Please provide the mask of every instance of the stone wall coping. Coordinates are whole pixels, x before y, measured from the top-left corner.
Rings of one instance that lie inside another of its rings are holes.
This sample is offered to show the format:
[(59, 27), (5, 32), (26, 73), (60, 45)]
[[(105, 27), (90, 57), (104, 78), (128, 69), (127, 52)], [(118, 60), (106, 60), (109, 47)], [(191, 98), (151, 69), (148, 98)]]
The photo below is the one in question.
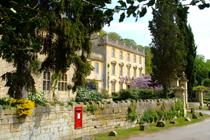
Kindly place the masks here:
[[(38, 113), (50, 113), (63, 111), (64, 112), (69, 111), (69, 112), (73, 110), (77, 106), (83, 106), (84, 108), (88, 105), (94, 104), (94, 105), (98, 106), (102, 105), (106, 107), (107, 106), (113, 106), (117, 107), (119, 104), (119, 107), (123, 105), (126, 106), (130, 106), (131, 103), (141, 104), (141, 103), (158, 102), (164, 102), (177, 100), (177, 98), (172, 98), (174, 99), (151, 99), (141, 100), (143, 99), (137, 100), (132, 100), (114, 101), (105, 102), (103, 101), (89, 102), (83, 103), (79, 103), (71, 105), (62, 106), (57, 104), (55, 106), (48, 104), (46, 105), (48, 106), (41, 106), (37, 105), (33, 111), (33, 115), (37, 114)], [(16, 113), (16, 108), (11, 108), (13, 109), (3, 109), (0, 113), (0, 117), (1, 115), (1, 114), (8, 115), (15, 115)]]

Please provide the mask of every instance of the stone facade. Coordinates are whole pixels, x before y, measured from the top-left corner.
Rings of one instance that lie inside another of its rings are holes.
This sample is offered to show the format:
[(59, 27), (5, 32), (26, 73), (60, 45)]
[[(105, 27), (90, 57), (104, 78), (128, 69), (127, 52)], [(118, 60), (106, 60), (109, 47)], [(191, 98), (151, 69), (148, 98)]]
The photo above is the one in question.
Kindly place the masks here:
[[(101, 60), (99, 63), (99, 60), (95, 62), (92, 61), (92, 66), (93, 64), (94, 68), (99, 70), (94, 70), (88, 78), (94, 80), (95, 78), (98, 82), (99, 86), (99, 90), (103, 89), (109, 92), (110, 95), (113, 92), (117, 92), (121, 89), (125, 89), (129, 88), (132, 81), (132, 80), (145, 74), (145, 56), (144, 49), (138, 48), (134, 46), (126, 46), (122, 41), (116, 40), (112, 40), (106, 36), (102, 37), (94, 36), (95, 40), (93, 42), (93, 54), (97, 54), (101, 56)], [(99, 67), (97, 69), (95, 66), (95, 65), (99, 65)], [(94, 77), (97, 75), (98, 79)], [(99, 72), (103, 74), (101, 76)], [(98, 72), (95, 71), (100, 71)]]
[[(102, 37), (96, 36), (92, 41), (92, 51), (89, 60), (94, 69), (91, 73), (87, 78), (89, 81), (93, 80), (97, 82), (97, 87), (99, 91), (106, 90), (109, 94), (119, 91), (120, 89), (124, 89), (129, 88), (132, 79), (136, 79), (135, 78), (145, 74), (145, 61), (144, 50), (142, 49), (131, 46), (127, 46), (123, 43), (119, 41), (114, 41), (109, 39), (108, 36)], [(73, 85), (72, 79), (74, 72), (74, 68), (72, 65), (66, 73), (66, 79), (58, 81), (58, 84), (55, 91), (56, 97), (62, 100), (68, 100), (75, 97), (75, 94), (73, 94), (71, 89), (66, 87), (72, 87)], [(48, 88), (47, 84), (53, 80), (51, 80), (52, 72), (48, 72), (46, 73), (42, 73), (33, 76), (35, 80), (36, 86), (37, 91), (45, 93), (48, 99), (52, 99), (52, 94)], [(10, 64), (5, 61), (1, 59), (0, 62), (1, 67), (0, 74), (1, 75), (7, 72), (15, 70), (11, 63)], [(5, 82), (0, 79), (0, 98), (6, 96), (8, 89), (5, 85)], [(46, 58), (42, 55), (38, 55), (41, 62)], [(49, 73), (49, 78), (47, 73)], [(61, 83), (59, 87), (59, 82)]]
[[(34, 109), (32, 116), (27, 117), (24, 119), (18, 119), (15, 114), (15, 110), (4, 110), (0, 109), (0, 140), (69, 140), (81, 137), (89, 136), (94, 134), (108, 132), (120, 128), (130, 128), (136, 126), (136, 122), (132, 122), (127, 119), (128, 109), (131, 105), (131, 101), (123, 101), (121, 102), (96, 102), (97, 109), (94, 113), (88, 112), (84, 109), (83, 114), (83, 129), (74, 129), (74, 107), (79, 105), (67, 106), (49, 106), (43, 107), (39, 106)], [(145, 110), (152, 109), (159, 109), (163, 103), (167, 109), (171, 109), (171, 106), (175, 103), (175, 99), (170, 99), (168, 100), (146, 100), (132, 101), (132, 102), (136, 104), (138, 114), (142, 115)], [(86, 109), (86, 104), (82, 106)]]

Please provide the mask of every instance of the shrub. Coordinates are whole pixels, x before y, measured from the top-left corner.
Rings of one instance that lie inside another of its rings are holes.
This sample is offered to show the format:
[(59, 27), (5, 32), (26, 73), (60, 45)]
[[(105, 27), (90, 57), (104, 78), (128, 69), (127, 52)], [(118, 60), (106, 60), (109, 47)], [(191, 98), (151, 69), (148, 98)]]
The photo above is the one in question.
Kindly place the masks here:
[(86, 111), (89, 112), (91, 112), (93, 115), (97, 109), (97, 106), (94, 104), (88, 104), (86, 107)]
[(209, 89), (204, 86), (195, 86), (197, 87), (193, 87), (194, 92), (195, 91), (199, 91), (199, 90), (203, 91), (207, 91)]
[(17, 111), (17, 115), (20, 117), (25, 117), (32, 114), (32, 110), (34, 109), (35, 105), (36, 104), (32, 101), (24, 98), (19, 99), (9, 98), (3, 98), (1, 99), (0, 100), (0, 105), (4, 106), (3, 107), (3, 108), (12, 107), (16, 107)]
[(47, 103), (47, 99), (44, 97), (44, 93), (42, 92), (33, 92), (28, 95), (28, 99), (35, 102), (37, 104), (41, 105), (45, 105)]
[(24, 98), (20, 99), (15, 99), (11, 101), (11, 104), (15, 105), (17, 108), (17, 115), (20, 117), (24, 117), (28, 116), (32, 114), (32, 110), (34, 109), (35, 105), (36, 104), (32, 101)]
[(205, 87), (210, 87), (210, 79), (208, 78), (207, 78), (202, 81), (204, 82), (202, 82)]
[(176, 101), (174, 105), (172, 106), (171, 110), (168, 110), (166, 109), (164, 103), (161, 107), (160, 110), (148, 109), (150, 110), (145, 111), (143, 115), (141, 117), (140, 122), (145, 122), (150, 123), (155, 122), (159, 120), (172, 120), (175, 116), (179, 117), (183, 117), (184, 116), (183, 103), (181, 100), (177, 100), (179, 101)]
[(5, 98), (1, 98), (0, 101), (0, 105), (5, 109), (6, 108), (10, 108), (15, 106), (11, 104), (14, 99), (9, 97), (3, 97)]
[(178, 99), (172, 107), (172, 110), (175, 114), (176, 116), (180, 117), (184, 116), (184, 110), (183, 105), (183, 101), (179, 100)]
[(132, 102), (129, 108), (128, 109), (128, 120), (133, 121), (137, 120), (138, 118), (138, 113), (136, 111), (136, 104)]
[(104, 89), (102, 89), (101, 94), (103, 99), (109, 99), (110, 97), (109, 92), (108, 94), (108, 90)]
[(163, 97), (162, 94), (162, 90), (158, 90), (146, 89), (127, 89), (125, 90), (121, 90), (120, 92), (113, 94), (113, 100), (123, 100), (132, 99), (136, 100), (141, 99), (158, 99)]
[(91, 90), (81, 87), (77, 89), (76, 94), (77, 92), (76, 98), (76, 102), (82, 102), (97, 101), (101, 101), (102, 99), (102, 95), (95, 90)]
[(155, 122), (160, 119), (158, 117), (157, 111), (153, 109), (148, 109), (150, 110), (145, 111), (142, 117), (141, 118), (141, 122), (145, 122), (150, 123)]

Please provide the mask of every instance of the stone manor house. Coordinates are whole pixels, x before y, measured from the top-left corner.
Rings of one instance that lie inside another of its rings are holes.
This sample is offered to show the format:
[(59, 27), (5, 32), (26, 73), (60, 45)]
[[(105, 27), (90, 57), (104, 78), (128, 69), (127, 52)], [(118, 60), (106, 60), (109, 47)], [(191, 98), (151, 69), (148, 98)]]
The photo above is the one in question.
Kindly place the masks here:
[[(89, 60), (94, 69), (91, 73), (86, 79), (90, 82), (94, 81), (97, 85), (97, 90), (100, 92), (104, 90), (108, 91), (109, 95), (110, 93), (119, 91), (121, 89), (126, 89), (130, 87), (132, 80), (145, 74), (145, 58), (144, 49), (138, 48), (134, 46), (127, 46), (121, 41), (116, 41), (109, 39), (107, 35), (100, 37), (98, 35), (94, 35), (92, 41), (92, 52)], [(70, 98), (74, 98), (75, 94), (71, 90), (67, 89), (68, 85), (73, 85), (72, 81), (74, 70), (73, 66), (69, 68), (69, 69), (62, 77), (58, 82), (57, 87), (55, 91), (57, 97), (62, 100), (66, 100)], [(46, 97), (51, 99), (52, 96), (50, 92), (51, 78), (52, 73), (50, 71), (46, 71), (38, 75), (33, 75), (36, 83), (36, 87), (37, 91), (46, 93)], [(0, 62), (1, 67), (0, 71), (0, 75), (10, 71), (14, 70), (13, 66), (1, 59)], [(8, 88), (5, 86), (5, 82), (0, 79), (0, 98), (6, 96)]]

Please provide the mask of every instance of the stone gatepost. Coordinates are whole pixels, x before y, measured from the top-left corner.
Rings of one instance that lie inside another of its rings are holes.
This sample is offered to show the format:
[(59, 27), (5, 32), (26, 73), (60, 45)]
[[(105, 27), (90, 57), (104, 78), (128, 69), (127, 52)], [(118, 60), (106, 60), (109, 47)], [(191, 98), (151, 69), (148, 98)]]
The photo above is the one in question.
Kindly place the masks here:
[(185, 76), (185, 75), (184, 71), (182, 75), (180, 78), (176, 77), (172, 80), (170, 84), (175, 93), (175, 97), (181, 99), (183, 102), (184, 111), (184, 115), (185, 117), (187, 113), (188, 101), (187, 85), (187, 81), (188, 81)]
[(200, 107), (204, 107), (203, 96), (203, 92), (205, 91), (201, 90), (197, 90), (196, 92), (197, 96), (196, 94), (197, 99), (200, 103)]
[(188, 108), (188, 90), (187, 85), (188, 87), (187, 83), (188, 81), (186, 77), (184, 71), (179, 81), (179, 85), (184, 88), (184, 92), (183, 90), (184, 94), (184, 103), (186, 104), (186, 108)]
[(184, 116), (185, 118), (187, 114), (186, 98), (185, 100), (186, 97), (185, 95), (185, 91), (184, 87), (180, 86), (182, 87), (178, 87), (174, 88), (175, 96), (177, 98), (182, 100), (183, 102)]

